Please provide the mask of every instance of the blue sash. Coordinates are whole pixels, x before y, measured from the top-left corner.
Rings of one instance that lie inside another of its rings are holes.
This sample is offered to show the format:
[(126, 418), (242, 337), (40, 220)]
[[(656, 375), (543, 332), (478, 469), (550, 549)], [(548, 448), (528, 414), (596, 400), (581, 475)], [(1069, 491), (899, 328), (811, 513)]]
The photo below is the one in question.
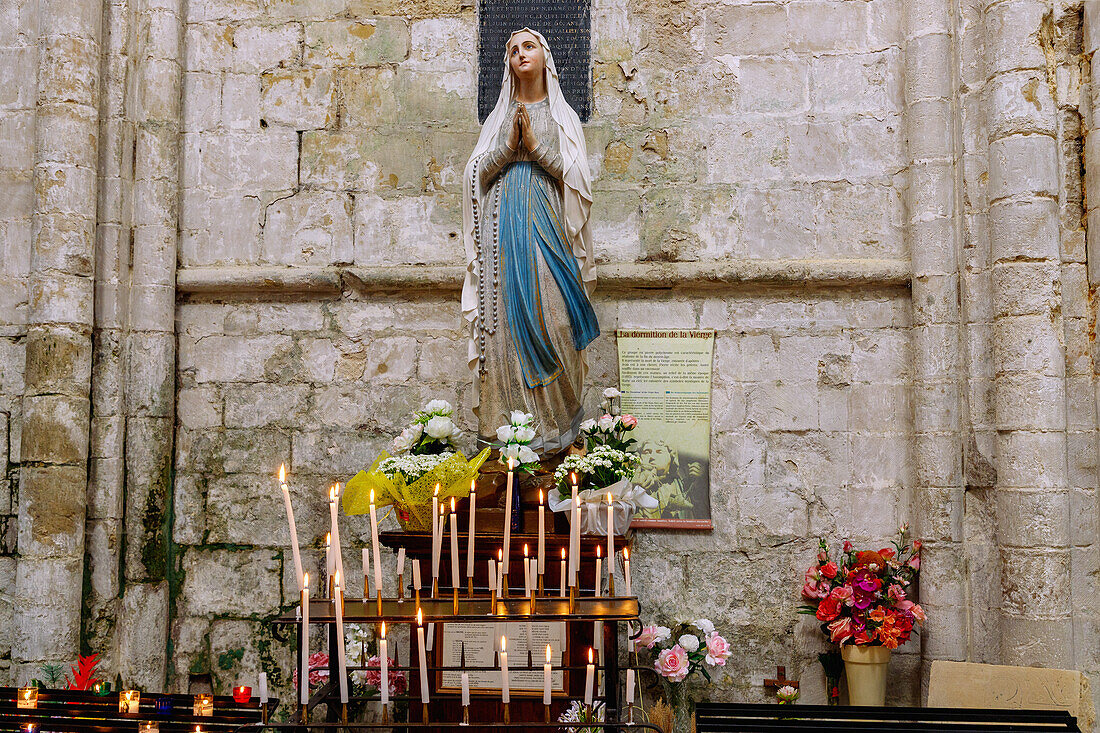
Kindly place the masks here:
[(533, 175), (547, 175), (539, 165), (526, 161), (511, 164), (502, 175), (501, 186), (499, 240), (503, 302), (512, 340), (517, 349), (526, 385), (530, 388), (549, 385), (562, 373), (563, 367), (551, 341), (546, 325), (538, 280), (538, 257), (540, 253), (561, 292), (570, 322), (574, 348), (583, 351), (600, 333), (596, 317), (584, 290), (578, 264), (568, 244), (563, 224), (555, 213), (545, 189), (534, 181)]

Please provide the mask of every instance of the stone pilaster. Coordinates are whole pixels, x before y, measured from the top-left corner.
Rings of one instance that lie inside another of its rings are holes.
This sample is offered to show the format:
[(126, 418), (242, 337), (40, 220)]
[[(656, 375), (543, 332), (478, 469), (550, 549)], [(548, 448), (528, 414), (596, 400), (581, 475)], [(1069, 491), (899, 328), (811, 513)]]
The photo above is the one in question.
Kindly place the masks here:
[(120, 672), (128, 682), (161, 687), (166, 681), (169, 603), (171, 474), (174, 430), (175, 342), (175, 283), (180, 173), (182, 1), (139, 0), (135, 5), (138, 61), (133, 116), (136, 125), (133, 230), (134, 241), (130, 293), (130, 331), (127, 343), (126, 533), (124, 590), (117, 641)]
[(906, 203), (909, 244), (913, 266), (913, 389), (915, 454), (914, 519), (918, 536), (926, 541), (921, 583), (921, 602), (929, 611), (922, 637), (924, 659), (963, 659), (968, 646), (962, 519), (964, 495), (960, 430), (962, 397), (960, 386), (961, 366), (958, 208), (956, 196), (953, 23), (948, 1), (924, 0), (905, 3), (906, 38), (904, 71), (909, 169)]
[(1066, 408), (1064, 335), (1060, 289), (1059, 162), (1056, 115), (1051, 90), (1054, 83), (1040, 40), (1044, 31), (1051, 32), (1051, 3), (1034, 0), (987, 1), (984, 18), (988, 68), (987, 97), (991, 255), (993, 278), (993, 350), (996, 444), (996, 535), (1002, 565), (1001, 656), (1003, 663), (1059, 667), (1072, 666), (1072, 648), (1069, 533), (1069, 496), (1066, 471)]
[(93, 284), (98, 148), (98, 101), (102, 0), (45, 0), (39, 5), (40, 22), (34, 165), (34, 213), (29, 291), (19, 509), (19, 561), (16, 580), (15, 633), (12, 654), (19, 682), (33, 676), (30, 667), (44, 661), (69, 661), (78, 653), (82, 600), (93, 310)]

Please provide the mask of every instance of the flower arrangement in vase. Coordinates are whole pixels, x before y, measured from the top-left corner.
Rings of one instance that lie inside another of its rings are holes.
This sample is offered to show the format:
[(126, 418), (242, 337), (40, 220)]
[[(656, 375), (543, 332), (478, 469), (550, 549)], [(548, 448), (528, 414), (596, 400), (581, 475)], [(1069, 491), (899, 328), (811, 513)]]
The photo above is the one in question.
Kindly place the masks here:
[(514, 410), (510, 412), (509, 424), (498, 427), (496, 433), (499, 444), (500, 455), (499, 460), (502, 465), (507, 465), (511, 459), (514, 470), (533, 474), (538, 469), (540, 464), (539, 455), (530, 447), (537, 435), (534, 425), (534, 419), (531, 413)]
[(854, 705), (884, 705), (886, 667), (890, 652), (908, 641), (915, 626), (925, 621), (924, 610), (911, 597), (919, 574), (921, 541), (909, 542), (907, 526), (903, 526), (890, 547), (873, 550), (856, 550), (850, 541), (844, 541), (840, 556), (833, 561), (826, 542), (819, 539), (819, 551), (815, 563), (806, 571), (801, 592), (804, 603), (799, 608), (800, 613), (812, 615), (821, 623), (821, 631), (835, 644), (840, 646), (848, 679), (850, 703)]
[(554, 481), (557, 488), (556, 495), (550, 495), (549, 506), (553, 512), (569, 511), (572, 495), (570, 477), (575, 476), (588, 487), (577, 495), (581, 498), (581, 530), (589, 534), (607, 534), (606, 509), (609, 493), (614, 507), (615, 534), (625, 533), (634, 514), (641, 509), (651, 509), (657, 506), (656, 500), (630, 482), (639, 465), (639, 458), (634, 449), (636, 441), (631, 435), (638, 425), (637, 418), (631, 415), (617, 415), (617, 401), (621, 393), (616, 388), (606, 388), (604, 392), (604, 414), (597, 419), (589, 419), (581, 423), (580, 431), (585, 443), (585, 453), (567, 456), (555, 470)]
[(656, 625), (644, 626), (639, 636), (632, 641), (640, 654), (646, 654), (652, 658), (653, 668), (660, 678), (665, 691), (666, 700), (675, 713), (678, 729), (690, 721), (692, 704), (684, 691), (687, 684), (697, 674), (711, 682), (710, 668), (724, 667), (732, 652), (729, 644), (709, 619), (701, 618), (692, 621), (682, 622), (672, 627)]
[(376, 507), (394, 506), (403, 527), (409, 531), (426, 531), (430, 528), (431, 500), (437, 485), (440, 499), (468, 496), (471, 482), (491, 451), (487, 448), (468, 461), (455, 442), (461, 433), (454, 421), (454, 407), (446, 400), (434, 399), (414, 414), (412, 422), (395, 437), (392, 444), (393, 454), (383, 451), (367, 471), (361, 471), (348, 481), (342, 499), (345, 514), (351, 515), (367, 513), (370, 508), (370, 496), (373, 490)]

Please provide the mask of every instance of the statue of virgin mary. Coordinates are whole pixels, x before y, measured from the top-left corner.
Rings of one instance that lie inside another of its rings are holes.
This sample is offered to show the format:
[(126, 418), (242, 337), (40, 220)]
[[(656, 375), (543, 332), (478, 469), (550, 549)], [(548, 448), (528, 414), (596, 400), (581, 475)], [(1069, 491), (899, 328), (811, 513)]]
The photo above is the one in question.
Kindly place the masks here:
[(462, 314), (470, 329), (468, 360), (477, 377), (479, 440), (492, 442), (497, 426), (509, 424), (513, 409), (533, 414), (539, 439), (531, 448), (552, 454), (569, 446), (577, 436), (583, 416), (581, 400), (586, 366), (584, 351), (600, 332), (590, 298), (595, 283), (594, 260), (589, 223), (592, 180), (579, 116), (563, 98), (553, 57), (544, 37), (526, 28), (511, 34), (506, 47), (502, 86), (495, 108), (487, 118), (464, 173), (464, 241), (468, 265), (462, 295)]

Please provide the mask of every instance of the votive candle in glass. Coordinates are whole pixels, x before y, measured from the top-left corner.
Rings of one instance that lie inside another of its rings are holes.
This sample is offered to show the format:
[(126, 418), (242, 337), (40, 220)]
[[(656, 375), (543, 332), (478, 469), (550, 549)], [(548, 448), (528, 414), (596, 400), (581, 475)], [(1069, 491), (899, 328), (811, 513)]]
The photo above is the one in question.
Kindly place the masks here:
[(155, 709), (158, 715), (168, 715), (172, 713), (173, 707), (172, 697), (166, 694), (158, 697), (155, 702)]
[(193, 715), (200, 716), (209, 717), (213, 715), (213, 694), (196, 694), (194, 698)]
[(142, 721), (139, 725), (139, 733), (159, 733), (159, 722), (155, 721)]
[(250, 686), (238, 686), (233, 688), (233, 696), (235, 703), (242, 704), (249, 702), (252, 696), (252, 690)]
[(139, 708), (141, 694), (139, 690), (121, 690), (119, 693), (119, 712), (126, 714), (138, 714)]
[(38, 704), (38, 688), (34, 686), (20, 687), (17, 692), (17, 709), (36, 709)]

